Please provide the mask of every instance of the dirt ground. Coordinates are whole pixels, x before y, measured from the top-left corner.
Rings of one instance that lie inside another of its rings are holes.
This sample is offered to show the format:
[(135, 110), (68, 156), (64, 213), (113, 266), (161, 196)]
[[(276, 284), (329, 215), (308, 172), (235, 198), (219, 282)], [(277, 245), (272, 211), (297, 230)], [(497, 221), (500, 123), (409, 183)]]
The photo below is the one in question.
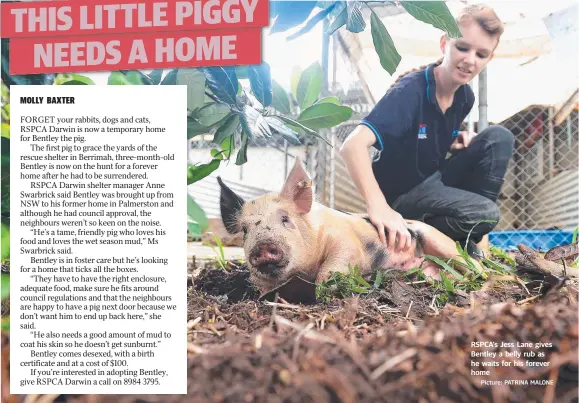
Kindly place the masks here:
[[(490, 278), (482, 289), (468, 293), (457, 291), (442, 309), (437, 301), (442, 291), (400, 273), (387, 275), (379, 288), (364, 294), (306, 304), (289, 303), (278, 298), (273, 301), (259, 299), (259, 294), (251, 285), (244, 265), (234, 265), (225, 270), (216, 265), (208, 265), (190, 279), (188, 295), (188, 395), (111, 395), (7, 396), (3, 394), (3, 402), (132, 403), (225, 402), (572, 402), (578, 402), (578, 347), (579, 325), (576, 287), (563, 283), (553, 286), (544, 275), (541, 279)], [(535, 357), (521, 358), (529, 365), (489, 367), (489, 362), (516, 361), (506, 356), (492, 360), (474, 352), (534, 352)], [(3, 389), (8, 382), (6, 365), (8, 338), (3, 334), (2, 371)], [(477, 347), (474, 342), (498, 342), (498, 347)], [(501, 342), (520, 344), (518, 348), (501, 348)], [(490, 370), (489, 376), (475, 375), (473, 371)], [(520, 381), (516, 384), (506, 385), (504, 380)], [(547, 381), (547, 385), (532, 385), (536, 383)]]

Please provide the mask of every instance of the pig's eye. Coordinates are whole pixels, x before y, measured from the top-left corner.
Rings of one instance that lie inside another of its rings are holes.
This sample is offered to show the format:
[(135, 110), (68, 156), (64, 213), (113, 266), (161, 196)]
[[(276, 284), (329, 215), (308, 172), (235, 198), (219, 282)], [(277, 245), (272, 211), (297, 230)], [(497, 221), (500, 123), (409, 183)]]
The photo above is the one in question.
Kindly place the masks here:
[(245, 236), (247, 233), (247, 228), (246, 226), (242, 226), (241, 230)]
[(284, 216), (281, 217), (282, 223), (284, 223), (284, 224), (289, 222), (289, 217), (284, 215)]

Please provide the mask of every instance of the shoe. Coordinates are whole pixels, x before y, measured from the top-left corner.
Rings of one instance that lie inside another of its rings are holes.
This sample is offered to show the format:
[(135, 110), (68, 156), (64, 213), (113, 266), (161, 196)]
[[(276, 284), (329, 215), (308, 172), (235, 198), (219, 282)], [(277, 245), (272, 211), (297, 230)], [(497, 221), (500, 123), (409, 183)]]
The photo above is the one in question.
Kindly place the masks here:
[(466, 251), (470, 257), (474, 258), (475, 259), (483, 259), (484, 257), (484, 252), (473, 242), (469, 240), (469, 241), (466, 247)]

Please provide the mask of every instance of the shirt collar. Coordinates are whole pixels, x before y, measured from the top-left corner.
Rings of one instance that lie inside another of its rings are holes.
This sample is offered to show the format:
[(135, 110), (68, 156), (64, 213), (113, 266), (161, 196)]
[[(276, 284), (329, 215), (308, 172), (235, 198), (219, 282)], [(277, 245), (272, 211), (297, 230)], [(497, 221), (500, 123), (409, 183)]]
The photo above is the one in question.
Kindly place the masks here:
[[(426, 83), (426, 94), (427, 98), (432, 105), (437, 105), (436, 94), (436, 84), (434, 76), (434, 68), (438, 64), (432, 63), (425, 68), (424, 72)], [(467, 100), (467, 92), (466, 85), (461, 85), (457, 90), (453, 101), (453, 105), (458, 103), (465, 104)]]

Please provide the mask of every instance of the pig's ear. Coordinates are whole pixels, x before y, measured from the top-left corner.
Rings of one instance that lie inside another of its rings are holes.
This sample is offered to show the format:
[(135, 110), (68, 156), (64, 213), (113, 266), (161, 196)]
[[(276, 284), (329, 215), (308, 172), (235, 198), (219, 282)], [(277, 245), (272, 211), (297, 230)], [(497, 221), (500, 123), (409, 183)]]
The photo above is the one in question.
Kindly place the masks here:
[(231, 234), (239, 233), (240, 229), (238, 223), (238, 217), (244, 204), (244, 200), (236, 194), (228, 187), (224, 183), (218, 175), (217, 180), (221, 188), (220, 199), (220, 209), (222, 220), (227, 231)]
[(289, 174), (283, 187), (280, 192), (280, 196), (289, 200), (293, 201), (297, 209), (298, 213), (303, 214), (308, 213), (311, 209), (313, 201), (312, 181), (310, 177), (307, 173), (303, 165), (300, 157), (297, 157), (294, 166)]

